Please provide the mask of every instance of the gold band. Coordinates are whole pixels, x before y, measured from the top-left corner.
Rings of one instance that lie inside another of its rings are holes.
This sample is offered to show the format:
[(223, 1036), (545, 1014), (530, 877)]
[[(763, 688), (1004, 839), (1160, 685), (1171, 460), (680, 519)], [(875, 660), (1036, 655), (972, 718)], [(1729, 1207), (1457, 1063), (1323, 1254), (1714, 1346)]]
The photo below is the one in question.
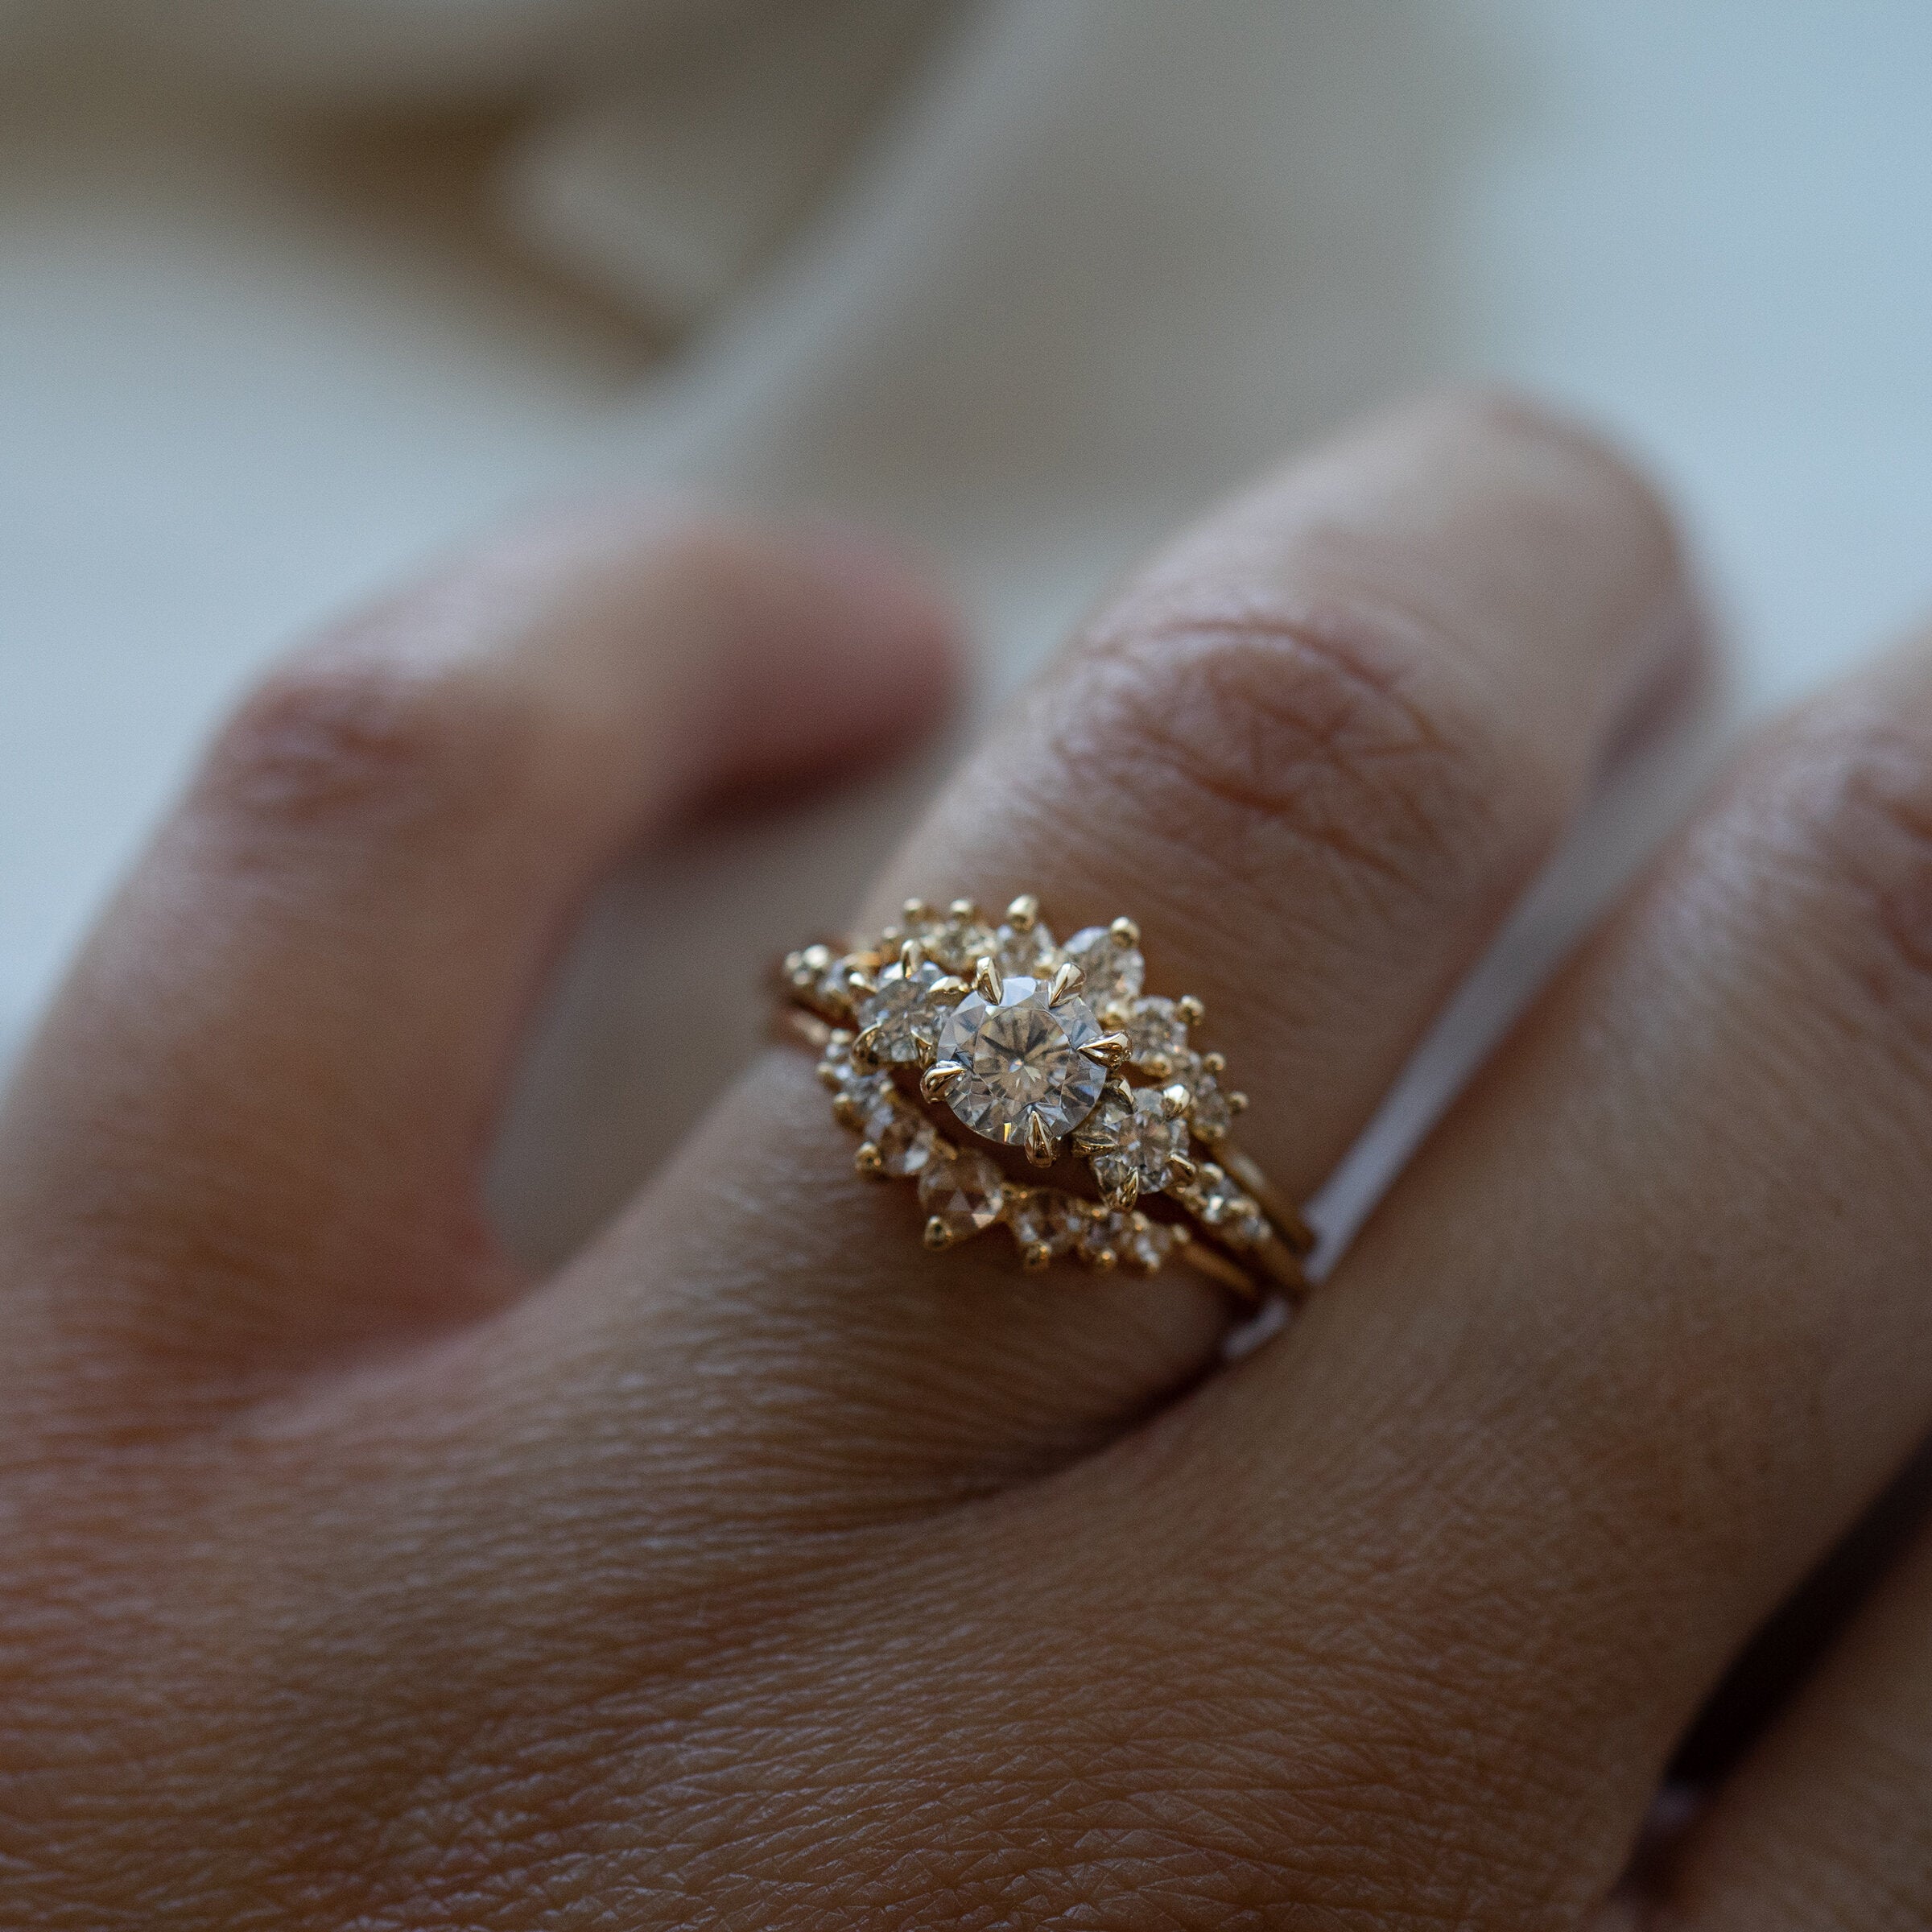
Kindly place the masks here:
[(1102, 1273), (1120, 1266), (1151, 1274), (1170, 1259), (1187, 1263), (1247, 1302), (1306, 1292), (1302, 1261), (1315, 1243), (1307, 1225), (1229, 1137), (1246, 1096), (1224, 1087), (1225, 1059), (1193, 1044), (1206, 1013), (1199, 999), (1146, 994), (1139, 929), (1124, 918), (1056, 943), (1031, 896), (1022, 896), (993, 927), (965, 900), (939, 914), (917, 900), (873, 942), (844, 949), (811, 945), (787, 956), (782, 968), (790, 1036), (816, 1051), (836, 1119), (861, 1137), (854, 1162), (861, 1173), (918, 1182), (929, 1249), (947, 1249), (998, 1224), (1007, 1228), (1025, 1267), (1038, 1270), (1064, 1255)]

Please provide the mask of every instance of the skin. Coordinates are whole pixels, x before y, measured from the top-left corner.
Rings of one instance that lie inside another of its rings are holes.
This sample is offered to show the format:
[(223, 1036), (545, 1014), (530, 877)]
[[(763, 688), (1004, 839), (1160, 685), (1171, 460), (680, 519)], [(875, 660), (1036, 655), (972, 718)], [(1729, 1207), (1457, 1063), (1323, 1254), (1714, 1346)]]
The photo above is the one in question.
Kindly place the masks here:
[[(548, 1281), (519, 1279), (481, 1213), (477, 1180), (530, 1004), (585, 893), (625, 852), (717, 792), (836, 770), (919, 728), (949, 684), (947, 620), (899, 568), (854, 546), (624, 508), (517, 532), (292, 659), (242, 707), (76, 966), (0, 1117), (0, 1918), (53, 1929), (1033, 1928), (1907, 1932), (1932, 1920), (1932, 1556), (1909, 1550), (1669, 1853), (1623, 1883), (1672, 1748), (1751, 1634), (1852, 1526), (1932, 1424), (1926, 1311), (1932, 1198), (1932, 652), (1901, 650), (1768, 733), (1514, 1032), (1298, 1321), (1235, 1368), (1217, 1364), (1228, 1311), (1201, 1285), (1020, 1275), (1003, 1243), (927, 1257), (903, 1190), (863, 1184), (804, 1061), (774, 1050), (616, 1223)], [(1513, 403), (1457, 398), (1364, 427), (1217, 510), (1131, 581), (967, 764), (880, 881), (863, 923), (904, 897), (1038, 894), (1064, 927), (1131, 910), (1166, 990), (1199, 992), (1254, 1102), (1244, 1138), (1294, 1195), (1327, 1171), (1630, 728), (1696, 650), (1678, 545), (1645, 485), (1591, 438)]]

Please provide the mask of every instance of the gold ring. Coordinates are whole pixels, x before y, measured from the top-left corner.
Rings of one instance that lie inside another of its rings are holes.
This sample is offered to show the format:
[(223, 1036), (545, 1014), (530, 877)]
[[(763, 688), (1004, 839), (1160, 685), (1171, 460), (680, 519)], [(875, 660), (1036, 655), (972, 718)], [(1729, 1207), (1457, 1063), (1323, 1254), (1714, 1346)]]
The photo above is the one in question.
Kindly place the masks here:
[(1206, 1013), (1198, 998), (1146, 993), (1140, 929), (1126, 917), (1085, 928), (1059, 945), (1031, 894), (1020, 896), (995, 927), (966, 899), (938, 912), (917, 899), (873, 942), (842, 948), (817, 943), (787, 955), (782, 968), (790, 1034), (815, 1049), (836, 1119), (861, 1137), (854, 1162), (861, 1174), (917, 1181), (928, 1249), (943, 1250), (999, 1224), (1030, 1271), (1066, 1256), (1101, 1273), (1121, 1267), (1152, 1274), (1172, 1258), (1191, 1265), (1247, 1300), (1306, 1291), (1302, 1262), (1315, 1241), (1305, 1223), (1233, 1143), (1231, 1129), (1247, 1098), (1226, 1085), (1224, 1056), (1194, 1045)]

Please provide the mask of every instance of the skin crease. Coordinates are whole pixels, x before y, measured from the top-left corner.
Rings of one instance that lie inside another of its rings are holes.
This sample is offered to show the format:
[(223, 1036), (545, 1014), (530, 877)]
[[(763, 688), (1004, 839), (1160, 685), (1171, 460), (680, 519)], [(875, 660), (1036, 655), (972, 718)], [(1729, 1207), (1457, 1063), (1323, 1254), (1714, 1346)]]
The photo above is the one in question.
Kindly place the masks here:
[[(1302, 1319), (1243, 1364), (1216, 1366), (1227, 1311), (1187, 1282), (1021, 1278), (992, 1240), (927, 1258), (902, 1191), (860, 1183), (806, 1064), (775, 1053), (723, 1099), (679, 1162), (551, 1282), (523, 1283), (498, 1258), (476, 1199), (492, 1119), (540, 976), (597, 874), (696, 799), (733, 785), (832, 772), (919, 727), (948, 684), (948, 625), (927, 592), (868, 550), (625, 507), (517, 534), (293, 661), (244, 708), (76, 969), (0, 1117), (0, 1924), (43, 1929), (1031, 1928), (1800, 1932), (1932, 1920), (1932, 1567), (1916, 1552), (1673, 1850), (1618, 1889), (1673, 1744), (1752, 1632), (1850, 1525), (1932, 1422), (1922, 1257), (1932, 1250), (1932, 660), (1907, 650), (1766, 737), (1505, 1045)], [(1513, 402), (1455, 398), (1365, 427), (1217, 510), (1131, 582), (959, 774), (877, 895), (1038, 893), (1060, 928), (1133, 909), (1162, 990), (1198, 990), (1256, 1104), (1249, 1142), (1300, 1194), (1331, 1163), (1652, 693), (1685, 671), (1688, 601), (1670, 526), (1638, 480), (1590, 437)]]

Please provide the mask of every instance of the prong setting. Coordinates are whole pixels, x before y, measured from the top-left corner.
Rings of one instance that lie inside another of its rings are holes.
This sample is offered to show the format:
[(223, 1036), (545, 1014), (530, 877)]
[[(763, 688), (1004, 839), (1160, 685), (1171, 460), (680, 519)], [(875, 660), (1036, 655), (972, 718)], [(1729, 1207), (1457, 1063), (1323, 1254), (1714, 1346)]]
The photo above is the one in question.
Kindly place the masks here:
[(1084, 1044), (1079, 1050), (1084, 1055), (1097, 1064), (1111, 1070), (1121, 1067), (1128, 1060), (1131, 1049), (1129, 1039), (1125, 1033), (1117, 1030), (1100, 1034)]
[(951, 1084), (965, 1075), (968, 1069), (958, 1061), (936, 1061), (924, 1071), (920, 1081), (920, 1092), (923, 1098), (930, 1103), (940, 1100)]
[[(1191, 1244), (1203, 1272), (1243, 1293), (1298, 1286), (1281, 1206), (1229, 1136), (1248, 1097), (1225, 1085), (1226, 1057), (1199, 1046), (1204, 1001), (1149, 990), (1139, 927), (1129, 917), (1082, 928), (1063, 943), (1034, 894), (1020, 893), (1008, 903), (996, 931), (971, 900), (906, 902), (904, 919), (869, 940), (814, 942), (785, 955), (776, 986), (800, 1011), (788, 1030), (815, 1048), (834, 1118), (855, 1136), (857, 1172), (917, 1181), (926, 1245), (938, 1253), (997, 1223), (1005, 1227), (1016, 1264), (1030, 1275), (1068, 1256), (1096, 1272), (1153, 1273)], [(1087, 1179), (1035, 1181), (1022, 1174), (1077, 1162)]]

